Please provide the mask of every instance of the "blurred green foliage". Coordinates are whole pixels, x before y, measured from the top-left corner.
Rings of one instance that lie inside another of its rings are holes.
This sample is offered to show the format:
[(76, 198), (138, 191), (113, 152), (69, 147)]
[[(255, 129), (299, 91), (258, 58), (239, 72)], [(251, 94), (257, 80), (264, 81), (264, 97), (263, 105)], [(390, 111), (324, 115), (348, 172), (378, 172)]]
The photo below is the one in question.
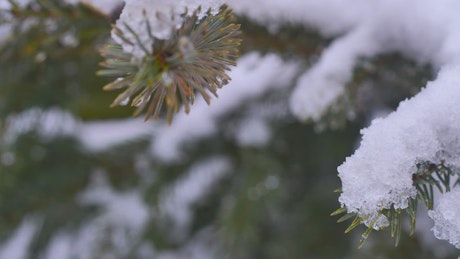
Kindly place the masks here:
[[(338, 207), (337, 195), (332, 191), (341, 185), (335, 170), (353, 150), (359, 137), (359, 131), (380, 108), (394, 109), (399, 101), (412, 95), (432, 76), (430, 66), (419, 66), (399, 55), (389, 54), (362, 62), (355, 72), (341, 113), (330, 112), (325, 119), (326, 125), (340, 125), (339, 129), (318, 131), (315, 125), (299, 123), (291, 115), (275, 116), (269, 120), (272, 132), (271, 140), (265, 147), (240, 147), (232, 136), (234, 126), (242, 121), (251, 109), (268, 105), (287, 107), (289, 91), (285, 90), (271, 93), (254, 99), (236, 110), (232, 110), (220, 118), (218, 133), (182, 147), (185, 155), (179, 162), (169, 164), (149, 155), (150, 139), (140, 139), (99, 151), (86, 150), (75, 136), (60, 135), (46, 139), (35, 129), (20, 133), (12, 143), (3, 138), (0, 147), (0, 237), (5, 241), (26, 216), (41, 217), (43, 223), (32, 244), (30, 258), (36, 258), (56, 233), (63, 230), (76, 231), (99, 211), (98, 207), (79, 204), (76, 198), (86, 187), (92, 174), (100, 169), (106, 173), (113, 188), (120, 191), (136, 189), (144, 195), (144, 201), (151, 206), (152, 211), (158, 212), (161, 195), (186, 174), (191, 166), (210, 157), (221, 156), (230, 159), (233, 169), (207, 192), (207, 196), (192, 206), (192, 223), (179, 240), (171, 232), (171, 223), (167, 218), (152, 215), (143, 239), (159, 251), (179, 251), (206, 229), (211, 229), (214, 237), (212, 244), (219, 252), (218, 258), (274, 258), (354, 258), (431, 259), (437, 256), (433, 247), (427, 247), (417, 234), (411, 239), (404, 235), (399, 247), (395, 248), (388, 233), (373, 233), (363, 250), (356, 250), (360, 232), (344, 235), (345, 225), (337, 225), (335, 219), (328, 215)], [(107, 107), (117, 94), (104, 92), (100, 88), (108, 81), (95, 75), (100, 59), (98, 48), (109, 40), (110, 22), (107, 18), (84, 6), (68, 7), (58, 1), (38, 1), (34, 8), (14, 11), (13, 34), (0, 47), (0, 126), (4, 137), (11, 116), (33, 108), (48, 109), (57, 107), (71, 113), (81, 121), (130, 117), (131, 109)], [(244, 41), (242, 52), (278, 53), (285, 59), (303, 60), (301, 66), (307, 68), (330, 42), (316, 33), (297, 26), (284, 25), (279, 34), (271, 33), (262, 26), (241, 17)], [(355, 113), (353, 122), (347, 120), (348, 108)], [(445, 258), (456, 258), (454, 251), (446, 250)], [(128, 258), (137, 258), (133, 248), (133, 253)], [(139, 167), (140, 159), (147, 164)]]

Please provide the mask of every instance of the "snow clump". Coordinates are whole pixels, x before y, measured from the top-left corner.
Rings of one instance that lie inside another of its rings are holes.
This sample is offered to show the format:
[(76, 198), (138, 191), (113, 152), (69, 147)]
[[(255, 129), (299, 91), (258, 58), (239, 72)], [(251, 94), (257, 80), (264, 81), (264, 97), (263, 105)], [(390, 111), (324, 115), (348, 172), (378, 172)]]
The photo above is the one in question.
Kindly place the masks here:
[(449, 241), (453, 245), (460, 250), (460, 208), (458, 205), (460, 198), (460, 188), (458, 187), (450, 192), (443, 194), (439, 201), (438, 205), (434, 211), (429, 211), (429, 216), (434, 220), (435, 224), (432, 229), (436, 238)]
[(373, 121), (371, 126), (361, 131), (363, 136), (360, 147), (338, 168), (339, 176), (342, 181), (342, 193), (338, 201), (351, 212), (356, 212), (361, 216), (365, 218), (377, 216), (380, 210), (392, 208), (403, 209), (408, 207), (408, 200), (416, 197), (416, 190), (413, 185), (412, 176), (416, 171), (416, 163), (424, 161), (429, 161), (436, 164), (443, 162), (448, 166), (458, 168), (460, 164), (460, 135), (460, 109), (458, 101), (460, 97), (460, 66), (443, 69), (435, 81), (428, 83), (427, 87), (414, 97), (401, 103), (397, 110), (384, 119), (377, 119)]

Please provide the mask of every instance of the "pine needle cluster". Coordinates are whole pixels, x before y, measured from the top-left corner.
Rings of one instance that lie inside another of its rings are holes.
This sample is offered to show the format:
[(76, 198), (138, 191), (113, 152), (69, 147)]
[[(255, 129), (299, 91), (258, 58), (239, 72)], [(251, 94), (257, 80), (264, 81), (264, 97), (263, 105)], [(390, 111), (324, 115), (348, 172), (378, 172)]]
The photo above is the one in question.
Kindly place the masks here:
[(167, 120), (170, 124), (174, 114), (178, 112), (182, 104), (187, 114), (195, 99), (195, 93), (198, 92), (209, 105), (211, 100), (211, 95), (217, 97), (217, 90), (227, 84), (231, 80), (227, 73), (231, 66), (235, 66), (240, 42), (240, 25), (234, 23), (235, 19), (231, 9), (224, 5), (215, 16), (209, 9), (201, 20), (198, 15), (200, 10), (195, 11), (191, 16), (184, 16), (184, 22), (181, 28), (175, 30), (169, 39), (158, 39), (153, 36), (148, 17), (145, 17), (148, 34), (154, 43), (152, 47), (153, 51), (149, 51), (150, 47), (144, 46), (135, 30), (128, 25), (124, 24), (128, 32), (134, 35), (135, 43), (128, 39), (120, 28), (114, 27), (114, 33), (127, 45), (140, 47), (146, 55), (141, 59), (134, 58), (132, 54), (124, 52), (122, 46), (118, 44), (111, 44), (104, 46), (101, 50), (101, 55), (106, 59), (101, 65), (105, 68), (97, 72), (99, 75), (112, 76), (118, 77), (115, 81), (104, 86), (104, 90), (126, 89), (113, 101), (111, 106), (124, 105), (129, 103), (136, 108), (133, 116), (137, 116), (145, 111), (145, 121), (152, 117), (156, 120), (161, 116), (165, 107)]

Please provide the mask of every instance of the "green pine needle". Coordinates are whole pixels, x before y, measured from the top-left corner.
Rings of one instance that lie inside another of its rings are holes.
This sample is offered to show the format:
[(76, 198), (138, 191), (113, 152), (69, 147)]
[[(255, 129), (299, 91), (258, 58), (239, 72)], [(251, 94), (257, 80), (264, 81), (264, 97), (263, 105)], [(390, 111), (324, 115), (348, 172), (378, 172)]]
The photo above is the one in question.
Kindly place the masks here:
[[(186, 113), (190, 111), (195, 99), (195, 94), (199, 93), (206, 102), (210, 104), (211, 96), (217, 97), (217, 90), (229, 82), (230, 78), (227, 74), (231, 66), (235, 66), (240, 42), (240, 25), (234, 23), (234, 17), (232, 11), (224, 4), (218, 13), (214, 14), (209, 10), (204, 18), (199, 19), (197, 14), (199, 10), (185, 19), (182, 27), (174, 31), (170, 39), (164, 40), (154, 38), (149, 21), (145, 15), (147, 32), (154, 45), (145, 47), (136, 31), (127, 24), (123, 24), (129, 35), (134, 37), (133, 41), (129, 40), (121, 28), (113, 27), (113, 33), (125, 44), (138, 47), (143, 50), (145, 56), (141, 59), (135, 58), (129, 53), (124, 53), (121, 45), (115, 44), (104, 46), (101, 50), (101, 54), (106, 60), (100, 64), (104, 68), (97, 72), (98, 75), (116, 77), (115, 81), (103, 87), (105, 91), (126, 88), (114, 101), (111, 106), (124, 105), (127, 101), (136, 109), (133, 116), (137, 116), (145, 112), (145, 120), (153, 117), (156, 121), (165, 111), (168, 123), (171, 123), (174, 114), (183, 106)], [(149, 51), (152, 47), (153, 51)]]
[(356, 227), (362, 223), (363, 223), (363, 219), (357, 215), (356, 215), (355, 219), (353, 221), (350, 226), (346, 229), (344, 233), (348, 233)]
[(334, 216), (339, 215), (348, 211), (347, 210), (345, 207), (343, 207), (338, 209), (337, 210), (330, 214), (330, 216)]

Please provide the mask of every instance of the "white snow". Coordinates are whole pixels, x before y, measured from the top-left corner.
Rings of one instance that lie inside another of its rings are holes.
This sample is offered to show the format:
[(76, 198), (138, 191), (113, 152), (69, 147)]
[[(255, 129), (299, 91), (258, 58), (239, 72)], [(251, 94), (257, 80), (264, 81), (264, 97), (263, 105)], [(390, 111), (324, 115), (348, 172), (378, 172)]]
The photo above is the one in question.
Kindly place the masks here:
[(28, 255), (28, 248), (37, 230), (38, 225), (37, 221), (31, 218), (25, 218), (21, 224), (15, 232), (0, 248), (0, 259), (26, 259)]
[(141, 193), (134, 191), (119, 193), (113, 190), (102, 172), (96, 172), (93, 176), (92, 181), (86, 190), (80, 195), (78, 199), (81, 204), (88, 205), (99, 205), (104, 207), (103, 217), (111, 224), (118, 227), (125, 227), (130, 230), (126, 232), (132, 234), (141, 232), (148, 219), (149, 214), (147, 205), (143, 201)]
[(393, 207), (398, 208), (406, 208), (408, 199), (415, 197), (416, 191), (412, 183), (412, 174), (416, 171), (415, 164), (420, 161), (430, 161), (434, 163), (440, 163), (443, 159), (447, 165), (460, 167), (460, 134), (460, 110), (458, 106), (460, 95), (460, 66), (442, 69), (437, 79), (429, 84), (417, 95), (411, 99), (401, 103), (397, 110), (384, 119), (375, 119), (369, 128), (362, 130), (362, 140), (360, 146), (338, 169), (342, 184), (343, 192), (339, 200), (351, 212), (356, 212), (365, 217), (375, 217), (378, 210)]
[[(96, 172), (91, 183), (85, 191), (77, 198), (82, 205), (96, 205), (103, 209), (99, 214), (85, 222), (75, 233), (68, 230), (60, 230), (52, 236), (47, 248), (39, 258), (36, 254), (33, 258), (54, 259), (70, 259), (74, 258), (83, 259), (89, 259), (94, 258), (94, 254), (101, 253), (105, 256), (100, 258), (125, 258), (134, 246), (142, 241), (142, 235), (150, 216), (150, 212), (147, 205), (143, 202), (141, 194), (136, 191), (116, 192), (109, 186), (105, 177), (101, 172)], [(39, 227), (39, 221), (29, 217), (24, 219), (22, 223), (6, 242), (0, 246), (0, 259), (25, 259), (30, 256), (28, 248), (36, 233)], [(107, 251), (102, 251), (101, 248), (110, 243), (113, 247)], [(139, 253), (147, 254), (147, 246), (143, 245)]]
[[(76, 233), (62, 230), (56, 233), (51, 240), (44, 254), (43, 258), (50, 259), (70, 259), (74, 258), (83, 259), (90, 259), (97, 255), (103, 258), (125, 258), (137, 244), (141, 244), (144, 231), (150, 216), (150, 212), (148, 206), (144, 202), (141, 193), (135, 191), (117, 192), (111, 188), (102, 172), (98, 171), (94, 173), (92, 181), (86, 190), (79, 195), (78, 200), (81, 205), (95, 205), (102, 209), (100, 213), (94, 217), (88, 220), (80, 227)], [(103, 247), (109, 245), (110, 247), (106, 252)]]
[(9, 115), (6, 123), (7, 127), (5, 133), (2, 137), (9, 143), (14, 142), (19, 135), (35, 130), (41, 137), (46, 139), (60, 135), (74, 135), (77, 124), (77, 122), (73, 115), (67, 112), (57, 108), (53, 108), (46, 110), (35, 108), (32, 109), (26, 110), (18, 114)]
[(460, 187), (456, 187), (456, 188), (449, 192), (442, 195), (434, 211), (428, 212), (430, 217), (434, 220), (435, 225), (432, 229), (435, 235), (438, 239), (447, 240), (453, 245), (460, 250), (460, 208), (459, 204), (460, 198)]
[(345, 90), (344, 85), (351, 80), (353, 70), (359, 57), (371, 56), (378, 52), (378, 48), (373, 42), (363, 41), (363, 38), (367, 37), (371, 38), (372, 31), (368, 27), (364, 26), (356, 29), (342, 37), (336, 40), (325, 50), (317, 64), (316, 64), (299, 78), (297, 85), (291, 96), (291, 110), (300, 120), (305, 120), (310, 118), (317, 122), (323, 116), (331, 104), (335, 103), (340, 96), (344, 94)]
[(217, 234), (215, 229), (209, 227), (198, 232), (194, 236), (187, 240), (188, 242), (182, 247), (178, 249), (173, 249), (166, 251), (162, 251), (156, 254), (150, 258), (167, 259), (181, 259), (185, 258), (190, 259), (209, 259), (220, 258), (223, 256), (219, 252), (219, 246), (216, 242)]
[(53, 237), (49, 243), (48, 247), (45, 253), (44, 259), (63, 259), (72, 258), (72, 253), (73, 241), (70, 235), (62, 233), (58, 233), (53, 236)]
[(325, 35), (342, 36), (337, 38), (324, 52), (319, 61), (300, 78), (291, 99), (291, 110), (300, 120), (312, 119), (317, 121), (345, 90), (344, 86), (351, 78), (351, 74), (358, 59), (396, 51), (401, 53), (419, 62), (431, 62), (439, 68), (446, 64), (455, 64), (460, 62), (460, 32), (459, 28), (460, 24), (460, 2), (453, 0), (413, 0), (401, 1), (397, 0), (381, 1), (357, 0), (344, 1), (338, 0), (291, 0), (287, 1), (267, 0), (246, 1), (242, 0), (231, 0), (230, 4), (238, 12), (249, 16), (264, 23), (279, 24), (286, 22), (303, 24), (308, 28), (316, 29)]
[(174, 224), (174, 228), (170, 228), (170, 232), (175, 232), (175, 235), (179, 237), (187, 232), (188, 226), (192, 218), (191, 211), (191, 207), (205, 195), (209, 192), (213, 185), (215, 184), (227, 174), (231, 168), (231, 164), (229, 160), (224, 157), (215, 156), (194, 164), (188, 172), (176, 182), (166, 192), (161, 194), (159, 206), (160, 213), (164, 214), (170, 218)]
[(74, 4), (77, 2), (80, 2), (88, 5), (91, 6), (102, 13), (106, 15), (109, 15), (114, 9), (123, 4), (123, 0), (65, 0), (69, 3)]
[(146, 123), (142, 120), (137, 118), (138, 119), (111, 120), (95, 121), (80, 123), (78, 129), (77, 135), (86, 148), (93, 151), (103, 150), (115, 145), (143, 137), (150, 137), (155, 131), (155, 126), (150, 123)]
[[(200, 233), (175, 257), (176, 253), (156, 253), (155, 249), (148, 244), (143, 242), (143, 234), (153, 213), (142, 199), (142, 194), (137, 190), (118, 192), (111, 188), (103, 171), (95, 171), (88, 187), (76, 198), (81, 205), (95, 205), (101, 209), (100, 213), (86, 221), (76, 232), (72, 232), (64, 230), (57, 232), (52, 238), (42, 258), (47, 259), (91, 259), (96, 255), (102, 258), (128, 258), (133, 247), (140, 247), (134, 251), (138, 258), (184, 258), (180, 255), (194, 256), (192, 258), (213, 258), (209, 257), (199, 257), (199, 255), (206, 255), (213, 247), (204, 247), (208, 234)], [(177, 235), (185, 234), (192, 216), (190, 210), (192, 205), (206, 194), (214, 184), (226, 174), (231, 167), (230, 163), (227, 158), (217, 156), (197, 163), (181, 179), (174, 183), (168, 191), (161, 194), (161, 201), (159, 205), (159, 213), (166, 215), (174, 221), (174, 226), (169, 230)]]
[(5, 23), (0, 25), (0, 44), (1, 44), (10, 36), (12, 32), (12, 28), (11, 24)]
[(271, 26), (275, 29), (284, 23), (303, 24), (307, 27), (315, 29), (328, 36), (336, 36), (344, 33), (354, 27), (362, 21), (363, 17), (369, 15), (377, 9), (376, 5), (378, 1), (362, 0), (323, 0), (319, 1), (315, 0), (286, 0), (282, 1), (276, 0), (254, 0), (250, 1), (240, 0), (230, 0), (226, 2), (238, 13), (246, 15), (262, 24)]
[(259, 147), (263, 146), (269, 142), (271, 135), (271, 131), (269, 126), (265, 120), (261, 118), (255, 116), (246, 119), (240, 124), (237, 130), (236, 134), (236, 138), (237, 142), (240, 146)]
[[(151, 53), (153, 52), (152, 47), (154, 40), (149, 35), (147, 28), (147, 21), (151, 29), (151, 34), (158, 39), (165, 39), (169, 38), (173, 30), (180, 27), (183, 21), (181, 15), (185, 13), (190, 16), (200, 5), (202, 9), (199, 15), (203, 15), (210, 7), (215, 12), (223, 4), (223, 0), (170, 0), (166, 1), (160, 0), (125, 0), (125, 6), (119, 18), (116, 23), (116, 27), (123, 31), (125, 37), (135, 44), (137, 42), (136, 37), (126, 26), (127, 25), (136, 33), (144, 47)], [(112, 38), (118, 43), (122, 45), (124, 51), (133, 54), (135, 58), (142, 59), (146, 54), (141, 47), (136, 44), (134, 46), (127, 44), (120, 38), (112, 32)]]
[(153, 124), (145, 123), (142, 119), (136, 118), (132, 118), (120, 120), (107, 120), (83, 122), (74, 117), (71, 113), (65, 111), (57, 108), (53, 108), (45, 110), (34, 108), (25, 111), (19, 114), (10, 115), (7, 121), (6, 133), (1, 137), (8, 143), (12, 143), (22, 134), (35, 130), (41, 137), (46, 139), (53, 138), (57, 136), (73, 136), (79, 139), (86, 149), (93, 151), (98, 151), (106, 149), (121, 143), (125, 143), (128, 141), (135, 140), (143, 137), (150, 138), (157, 128)]

